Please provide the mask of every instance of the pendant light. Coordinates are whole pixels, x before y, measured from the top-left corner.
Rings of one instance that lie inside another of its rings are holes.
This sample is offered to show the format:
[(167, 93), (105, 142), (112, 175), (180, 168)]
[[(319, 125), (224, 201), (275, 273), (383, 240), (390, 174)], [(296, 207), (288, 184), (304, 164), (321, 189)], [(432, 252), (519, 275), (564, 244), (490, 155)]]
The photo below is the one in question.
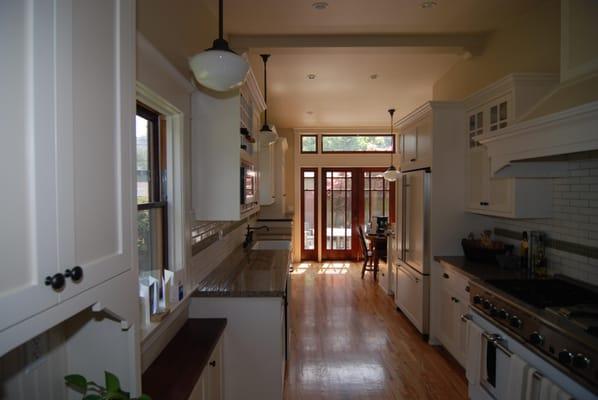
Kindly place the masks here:
[[(393, 161), (394, 157), (394, 149), (393, 147), (393, 151), (391, 154), (391, 161), (390, 165), (386, 171), (383, 174), (384, 179), (388, 181), (393, 182), (397, 180), (400, 174), (400, 170), (399, 172), (394, 165)], [(395, 110), (396, 109), (389, 109), (388, 111), (390, 115), (391, 119), (390, 132), (391, 136), (393, 133), (393, 118)]]
[(219, 37), (213, 41), (212, 47), (191, 57), (189, 61), (190, 67), (197, 81), (203, 86), (210, 89), (221, 92), (227, 91), (241, 86), (245, 81), (249, 68), (248, 63), (241, 57), (231, 50), (228, 43), (223, 37), (223, 0), (219, 0)]
[(260, 138), (268, 144), (274, 143), (278, 139), (278, 135), (274, 127), (270, 127), (268, 123), (267, 114), (267, 61), (271, 54), (261, 54), (264, 66), (264, 100), (266, 105), (266, 109), (264, 111), (264, 123), (261, 129), (260, 134)]

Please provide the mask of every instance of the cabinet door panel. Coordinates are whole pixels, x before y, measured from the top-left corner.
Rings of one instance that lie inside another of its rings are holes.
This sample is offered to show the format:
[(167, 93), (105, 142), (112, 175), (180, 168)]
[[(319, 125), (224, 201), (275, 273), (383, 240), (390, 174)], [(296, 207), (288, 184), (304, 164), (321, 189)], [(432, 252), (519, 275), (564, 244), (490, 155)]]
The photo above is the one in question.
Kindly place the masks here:
[[(56, 161), (55, 142), (54, 63), (54, 44), (52, 40), (55, 26), (52, 17), (54, 3), (50, 1), (23, 2), (19, 0), (0, 1), (0, 46), (5, 56), (0, 57), (0, 114), (3, 124), (0, 152), (0, 173), (4, 193), (0, 215), (2, 226), (0, 240), (0, 254), (2, 254), (0, 288), (0, 331), (56, 303), (59, 297), (51, 288), (44, 285), (44, 278), (58, 271), (57, 253), (56, 174), (54, 166)], [(0, 355), (6, 350), (0, 345)]]
[(493, 211), (507, 213), (512, 212), (513, 200), (512, 196), (513, 194), (513, 180), (504, 178), (502, 179), (493, 178), (489, 180), (489, 209)]
[(64, 270), (78, 264), (84, 269), (84, 276), (80, 283), (68, 283), (61, 298), (65, 299), (131, 268), (130, 249), (132, 233), (130, 220), (133, 208), (132, 185), (132, 156), (134, 103), (133, 72), (134, 41), (133, 18), (134, 8), (132, 2), (111, 0), (98, 2), (72, 2), (72, 16), (61, 21), (60, 25), (64, 39), (58, 43), (59, 57), (57, 61), (61, 71), (71, 71), (70, 79), (64, 74), (58, 97), (63, 110), (60, 116), (63, 120), (59, 150), (62, 160), (58, 167), (61, 180), (59, 210), (63, 228), (61, 236), (68, 238), (61, 247), (61, 263)]
[(223, 363), (222, 350), (222, 342), (219, 342), (214, 351), (207, 367), (207, 372), (203, 372), (206, 377), (205, 388), (205, 400), (218, 400), (222, 399), (222, 374), (223, 368), (222, 361)]
[(487, 196), (489, 173), (489, 165), (487, 153), (483, 147), (477, 147), (469, 152), (468, 166), (469, 192), (468, 207), (475, 209), (483, 209), (486, 207), (483, 205), (487, 200)]

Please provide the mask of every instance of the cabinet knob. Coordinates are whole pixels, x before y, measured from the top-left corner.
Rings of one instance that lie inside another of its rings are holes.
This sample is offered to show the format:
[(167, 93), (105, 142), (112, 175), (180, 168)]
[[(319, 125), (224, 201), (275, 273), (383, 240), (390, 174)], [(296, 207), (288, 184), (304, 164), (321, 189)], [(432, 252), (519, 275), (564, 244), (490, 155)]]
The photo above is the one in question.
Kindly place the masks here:
[(66, 278), (70, 278), (73, 282), (79, 282), (83, 277), (83, 270), (80, 266), (76, 266), (71, 269), (66, 269), (64, 275)]
[(415, 162), (416, 160), (416, 158), (412, 158), (411, 160), (410, 158), (410, 162)]
[(57, 291), (62, 289), (64, 287), (65, 283), (65, 279), (64, 275), (60, 273), (56, 273), (55, 275), (46, 277), (44, 282), (46, 286), (51, 286), (53, 290)]
[(449, 279), (449, 275), (447, 273), (443, 273), (443, 278), (448, 279)]
[(216, 366), (216, 362), (217, 361), (213, 360), (209, 362), (209, 364), (211, 367), (215, 367)]

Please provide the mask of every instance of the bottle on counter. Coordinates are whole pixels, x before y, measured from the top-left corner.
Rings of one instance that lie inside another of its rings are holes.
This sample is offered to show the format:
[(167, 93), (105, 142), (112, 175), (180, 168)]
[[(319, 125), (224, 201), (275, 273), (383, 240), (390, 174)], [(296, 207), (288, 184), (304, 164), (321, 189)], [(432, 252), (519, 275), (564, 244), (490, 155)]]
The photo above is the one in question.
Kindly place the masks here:
[[(528, 269), (529, 267), (528, 259), (529, 251), (529, 246), (528, 235), (526, 231), (525, 230), (522, 234), (522, 239), (520, 245), (520, 266), (523, 270), (523, 268)], [(528, 271), (528, 272), (530, 276), (532, 271)]]

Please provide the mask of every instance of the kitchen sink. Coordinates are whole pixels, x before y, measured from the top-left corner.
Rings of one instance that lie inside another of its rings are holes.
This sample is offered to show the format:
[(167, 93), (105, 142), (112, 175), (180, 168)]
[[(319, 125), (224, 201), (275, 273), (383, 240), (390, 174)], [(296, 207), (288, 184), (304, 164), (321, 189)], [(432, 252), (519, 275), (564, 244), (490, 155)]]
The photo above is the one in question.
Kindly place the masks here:
[(261, 240), (256, 242), (251, 248), (253, 250), (291, 250), (291, 241), (287, 240)]

